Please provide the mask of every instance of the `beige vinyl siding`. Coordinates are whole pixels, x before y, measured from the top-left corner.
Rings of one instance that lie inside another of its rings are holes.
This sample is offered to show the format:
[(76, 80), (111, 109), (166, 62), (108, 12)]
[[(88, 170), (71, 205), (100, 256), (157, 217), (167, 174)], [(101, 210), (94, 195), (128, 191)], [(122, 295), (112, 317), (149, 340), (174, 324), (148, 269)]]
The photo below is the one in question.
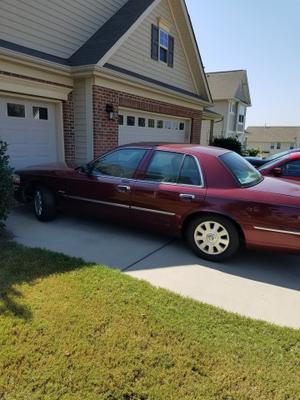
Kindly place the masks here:
[(38, 1), (32, 0), (0, 0), (0, 38), (4, 40), (8, 41), (64, 58), (68, 58), (82, 45), (110, 18), (128, 1), (126, 0), (66, 0), (62, 1), (58, 0), (42, 0)]
[(75, 141), (75, 158), (78, 163), (83, 163), (92, 159), (93, 157), (93, 142), (92, 144), (93, 135), (92, 120), (93, 122), (92, 113), (92, 89), (91, 82), (87, 80), (82, 79), (82, 80), (75, 81), (74, 86), (73, 96), (74, 108), (74, 119)]
[(226, 132), (227, 123), (228, 123), (229, 103), (228, 101), (216, 101), (214, 107), (209, 109), (210, 110), (222, 115), (223, 115), (224, 119), (220, 123), (214, 124), (214, 137), (217, 137), (224, 136)]
[[(197, 93), (185, 55), (178, 32), (177, 32), (171, 11), (166, 0), (162, 0), (154, 10), (150, 14), (130, 35), (117, 51), (108, 61), (108, 63), (134, 72), (169, 84), (192, 92)], [(160, 16), (170, 24), (170, 33), (175, 39), (174, 68), (170, 68), (164, 63), (157, 61), (151, 59), (151, 24), (157, 25)]]

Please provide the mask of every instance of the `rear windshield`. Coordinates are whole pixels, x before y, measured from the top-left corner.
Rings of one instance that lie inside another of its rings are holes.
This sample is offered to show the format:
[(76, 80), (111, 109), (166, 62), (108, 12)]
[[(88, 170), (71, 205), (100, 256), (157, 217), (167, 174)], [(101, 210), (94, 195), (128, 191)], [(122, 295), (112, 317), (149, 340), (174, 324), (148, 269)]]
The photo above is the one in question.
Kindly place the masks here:
[(261, 182), (263, 178), (259, 171), (242, 157), (236, 153), (232, 152), (229, 152), (219, 157), (220, 158), (236, 179), (242, 187), (246, 187), (253, 186)]

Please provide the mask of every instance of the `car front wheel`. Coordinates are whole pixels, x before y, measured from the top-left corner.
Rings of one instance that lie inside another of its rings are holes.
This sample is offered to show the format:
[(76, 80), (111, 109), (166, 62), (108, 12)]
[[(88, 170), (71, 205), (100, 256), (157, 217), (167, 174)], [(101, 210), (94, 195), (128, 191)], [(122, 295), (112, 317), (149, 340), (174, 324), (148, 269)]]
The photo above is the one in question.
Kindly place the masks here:
[(37, 218), (39, 220), (44, 222), (49, 221), (54, 219), (56, 215), (56, 203), (54, 194), (48, 189), (44, 187), (39, 187), (35, 190), (34, 195), (34, 211)]
[(186, 237), (189, 244), (192, 249), (199, 257), (212, 261), (222, 261), (231, 257), (239, 250), (241, 240), (239, 233), (235, 225), (229, 220), (223, 217), (214, 215), (207, 215), (205, 216), (197, 217), (189, 223), (186, 233)]

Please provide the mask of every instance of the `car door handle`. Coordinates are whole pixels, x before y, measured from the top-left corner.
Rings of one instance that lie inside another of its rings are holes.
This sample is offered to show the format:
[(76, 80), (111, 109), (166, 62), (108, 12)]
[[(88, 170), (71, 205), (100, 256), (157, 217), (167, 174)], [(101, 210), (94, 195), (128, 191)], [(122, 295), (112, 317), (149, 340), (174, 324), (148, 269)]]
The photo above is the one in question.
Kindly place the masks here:
[(130, 186), (124, 185), (118, 185), (117, 188), (119, 192), (129, 192), (131, 190)]
[(181, 200), (186, 201), (191, 201), (195, 199), (195, 195), (191, 194), (183, 194), (185, 193), (179, 195), (179, 196)]

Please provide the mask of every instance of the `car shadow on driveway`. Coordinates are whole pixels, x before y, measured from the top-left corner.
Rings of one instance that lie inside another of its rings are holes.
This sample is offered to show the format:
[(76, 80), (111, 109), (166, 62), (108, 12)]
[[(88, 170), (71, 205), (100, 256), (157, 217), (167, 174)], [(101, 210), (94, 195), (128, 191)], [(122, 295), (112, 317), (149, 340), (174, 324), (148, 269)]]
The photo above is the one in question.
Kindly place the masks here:
[(13, 212), (8, 221), (8, 227), (16, 237), (16, 241), (30, 247), (39, 247), (81, 258), (91, 262), (98, 263), (130, 273), (142, 271), (181, 267), (191, 267), (204, 268), (217, 271), (221, 273), (300, 291), (300, 255), (244, 249), (235, 257), (225, 262), (219, 263), (210, 262), (199, 258), (191, 252), (184, 240), (176, 239), (150, 232), (121, 225), (101, 221), (94, 218), (65, 215), (61, 215), (54, 221), (46, 224), (38, 222), (33, 215), (30, 206), (19, 206)]
[(175, 240), (169, 243), (158, 252), (152, 254), (128, 268), (131, 272), (135, 271), (157, 269), (173, 267), (194, 266), (216, 270), (222, 273), (238, 276), (243, 278), (300, 291), (300, 256), (296, 254), (291, 254), (280, 252), (263, 251), (251, 249), (242, 249), (236, 256), (231, 259), (221, 263), (210, 262), (199, 258), (192, 253), (183, 240)]

